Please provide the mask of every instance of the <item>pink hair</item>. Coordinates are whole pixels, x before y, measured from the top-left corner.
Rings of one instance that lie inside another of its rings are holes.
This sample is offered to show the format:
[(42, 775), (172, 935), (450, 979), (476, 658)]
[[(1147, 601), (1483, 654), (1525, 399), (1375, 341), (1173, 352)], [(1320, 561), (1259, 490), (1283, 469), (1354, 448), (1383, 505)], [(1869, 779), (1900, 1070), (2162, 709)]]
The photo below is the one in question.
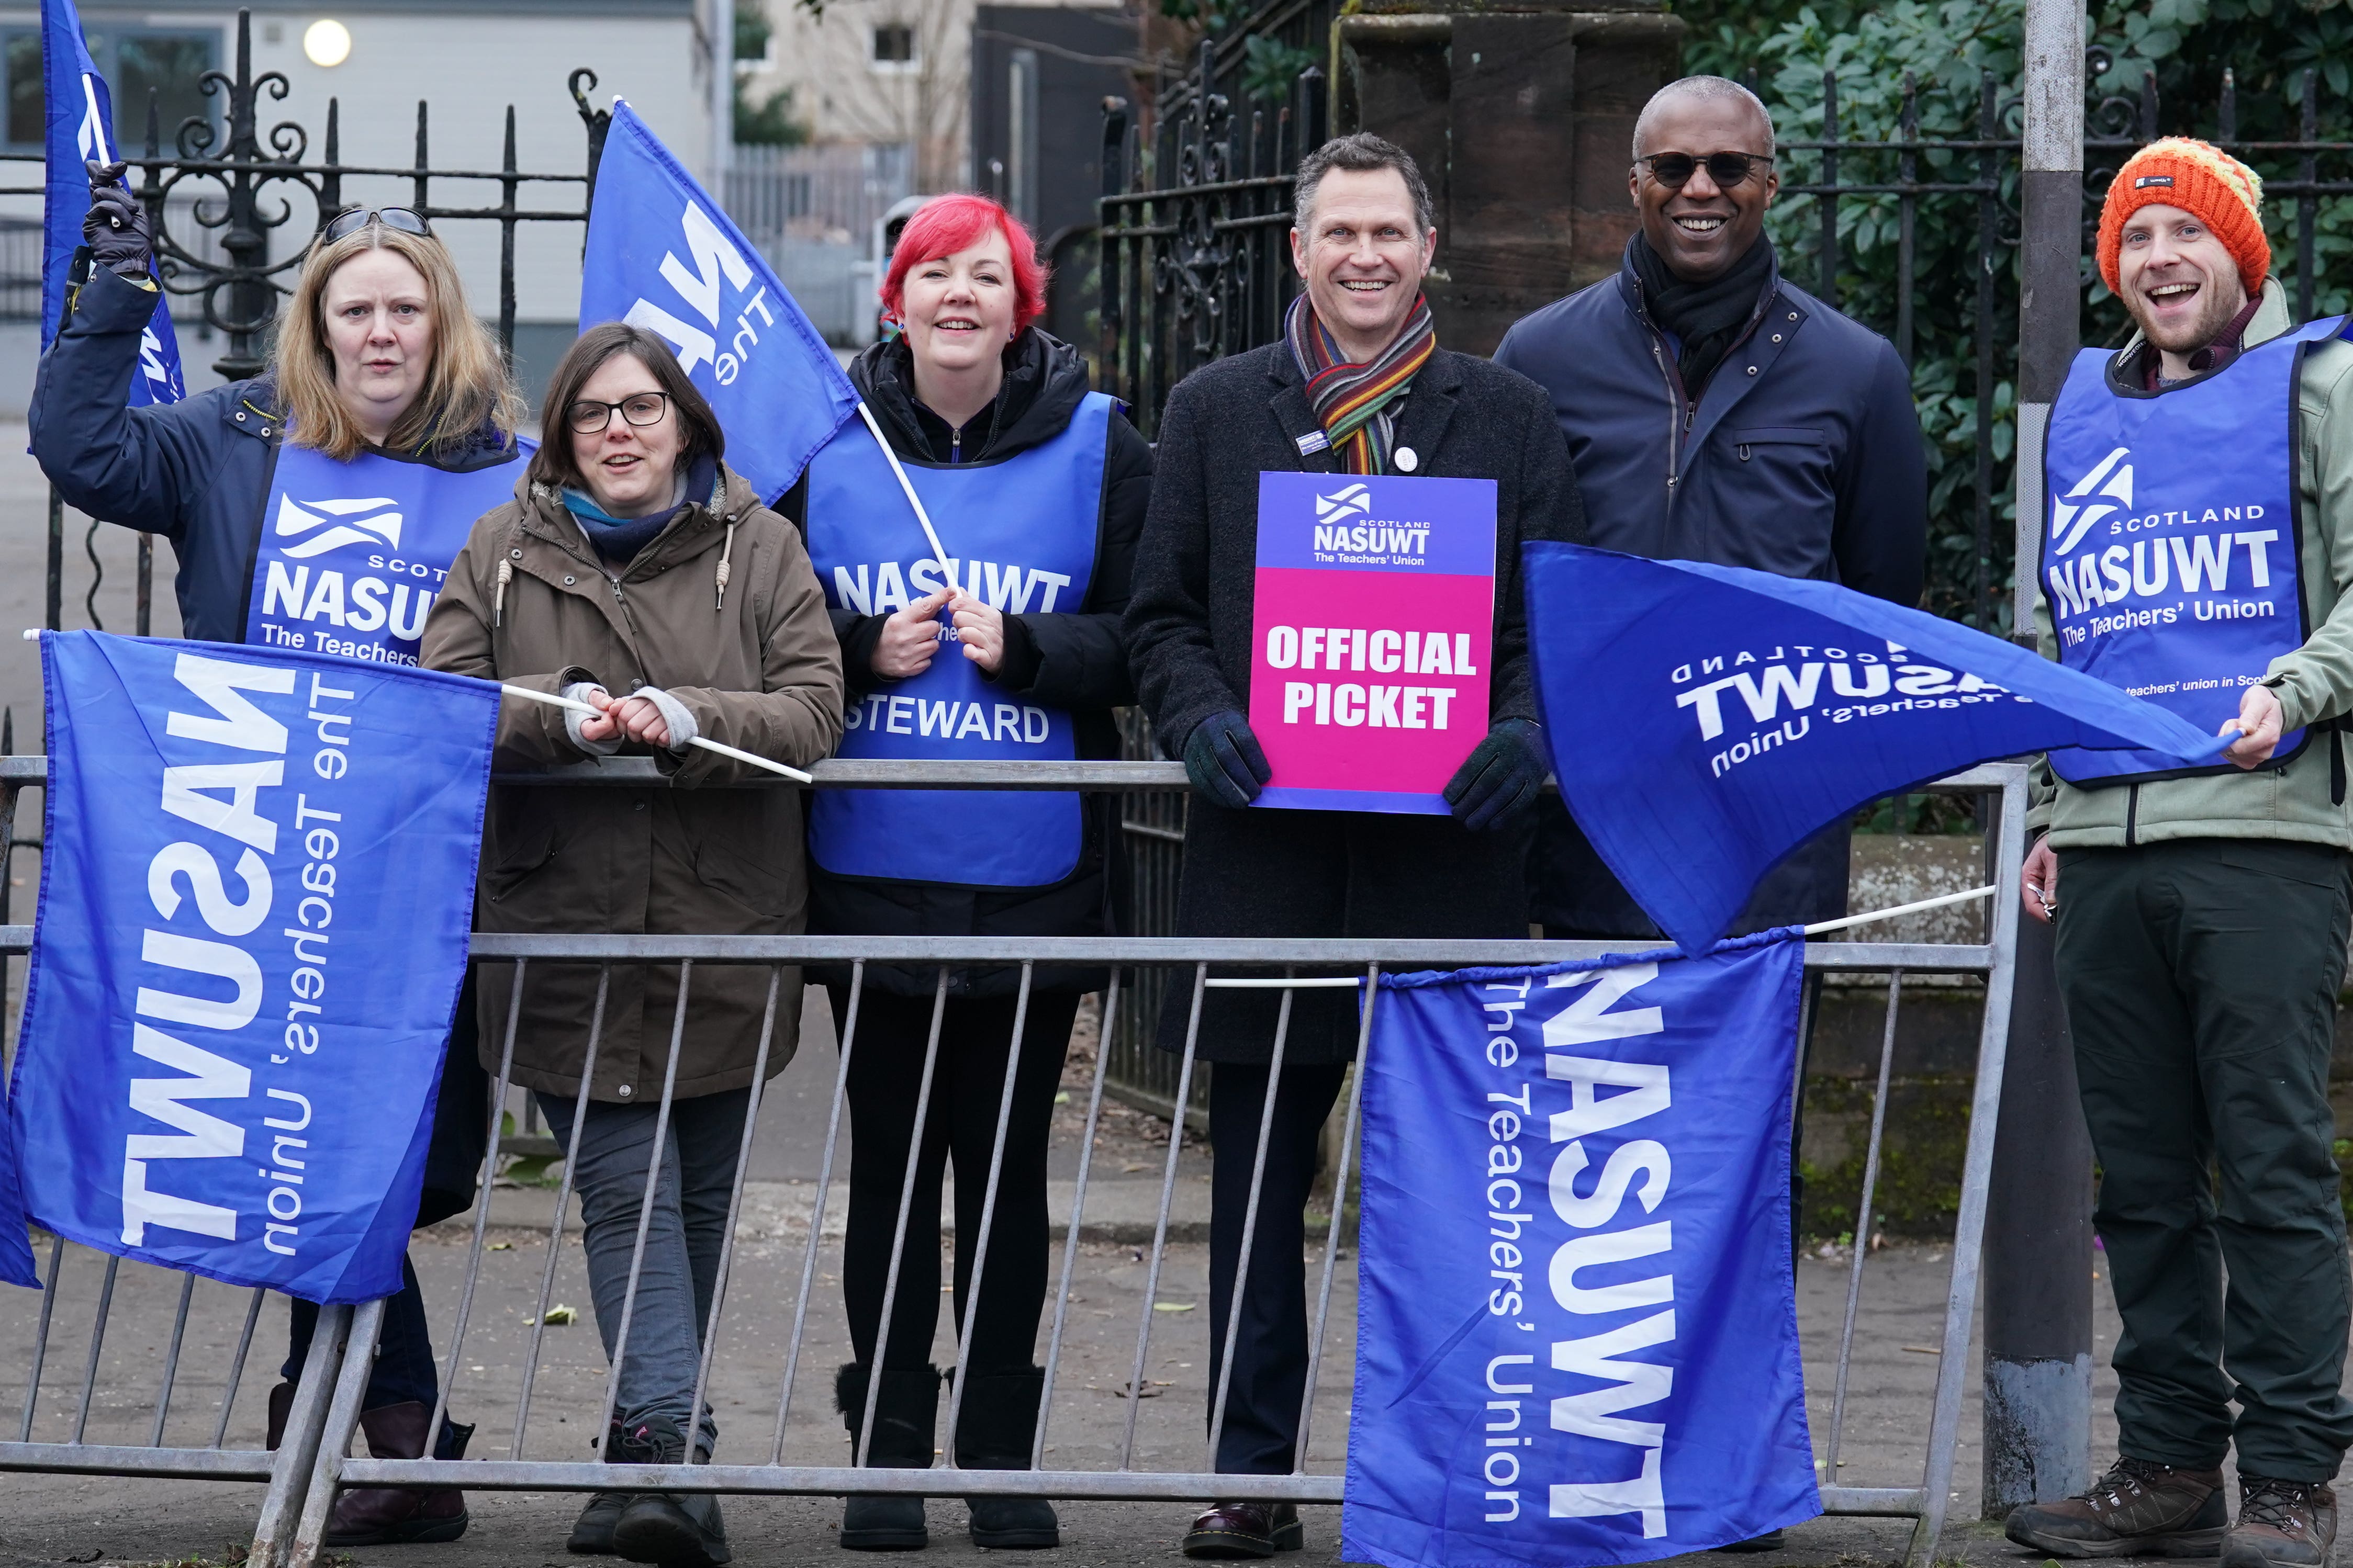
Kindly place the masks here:
[(1011, 257), (1015, 298), (1014, 321), (1016, 332), (1027, 328), (1045, 311), (1048, 270), (1039, 258), (1034, 240), (1029, 230), (997, 202), (977, 194), (952, 194), (928, 202), (911, 216), (892, 256), (881, 292), (883, 306), (893, 319), (903, 319), (905, 276), (918, 264), (951, 256), (978, 243), (992, 225), (1005, 237)]

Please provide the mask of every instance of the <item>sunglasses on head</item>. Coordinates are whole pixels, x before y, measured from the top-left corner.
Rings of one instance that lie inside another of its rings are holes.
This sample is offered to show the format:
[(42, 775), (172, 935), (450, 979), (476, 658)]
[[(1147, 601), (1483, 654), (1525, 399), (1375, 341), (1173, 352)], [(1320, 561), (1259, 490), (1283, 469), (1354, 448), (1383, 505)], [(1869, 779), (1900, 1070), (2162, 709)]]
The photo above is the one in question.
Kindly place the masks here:
[(1775, 161), (1772, 156), (1734, 152), (1717, 152), (1702, 160), (1683, 153), (1666, 153), (1640, 158), (1635, 161), (1647, 168), (1655, 183), (1670, 190), (1679, 190), (1686, 185), (1704, 161), (1713, 184), (1721, 189), (1731, 189), (1746, 182), (1759, 164), (1769, 167)]
[(425, 218), (411, 209), (397, 206), (363, 207), (348, 209), (331, 220), (322, 232), (322, 243), (332, 244), (357, 231), (373, 220), (381, 223), (384, 227), (418, 236), (429, 237), (432, 232)]

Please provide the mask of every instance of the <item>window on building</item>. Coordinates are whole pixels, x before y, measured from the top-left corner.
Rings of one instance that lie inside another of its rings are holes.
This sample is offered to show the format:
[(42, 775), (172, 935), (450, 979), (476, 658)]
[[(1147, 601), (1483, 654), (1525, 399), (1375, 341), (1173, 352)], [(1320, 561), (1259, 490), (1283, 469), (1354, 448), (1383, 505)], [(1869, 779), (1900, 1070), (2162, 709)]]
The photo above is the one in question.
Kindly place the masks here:
[(878, 68), (905, 69), (918, 63), (913, 26), (903, 24), (879, 24), (872, 28), (872, 62)]
[[(211, 29), (125, 27), (105, 28), (85, 34), (91, 57), (107, 80), (116, 111), (113, 133), (118, 148), (137, 152), (144, 147), (150, 94), (154, 95), (162, 148), (167, 156), (174, 151), (178, 128), (189, 117), (217, 118), (218, 101), (200, 92), (202, 74), (217, 68), (221, 47), (220, 32)], [(44, 142), (44, 101), (40, 40), (37, 29), (0, 29), (0, 49), (5, 49), (7, 97), (6, 142), (15, 150), (38, 150)]]

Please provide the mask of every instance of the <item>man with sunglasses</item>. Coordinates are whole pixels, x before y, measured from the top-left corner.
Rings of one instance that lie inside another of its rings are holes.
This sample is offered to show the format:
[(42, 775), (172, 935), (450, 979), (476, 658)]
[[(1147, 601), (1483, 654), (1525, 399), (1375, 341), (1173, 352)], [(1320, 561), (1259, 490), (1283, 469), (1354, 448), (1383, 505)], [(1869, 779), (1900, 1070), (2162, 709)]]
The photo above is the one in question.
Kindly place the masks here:
[[(1669, 84), (1648, 100), (1636, 123), (1629, 184), (1639, 222), (1617, 273), (1515, 323), (1494, 358), (1546, 387), (1571, 451), (1595, 545), (1650, 558), (1695, 560), (1834, 582), (1908, 606), (1921, 596), (1926, 552), (1926, 459), (1906, 370), (1889, 342), (1787, 281), (1762, 223), (1778, 187), (1771, 117), (1752, 92), (1724, 78), (1698, 75)], [(1553, 938), (1661, 939), (1660, 931), (1602, 863), (1556, 796), (1542, 802), (1531, 868), (1531, 916)], [(1849, 847), (1843, 825), (1804, 843), (1759, 883), (1736, 932), (1835, 918), (1846, 912)], [(1779, 1531), (1731, 1550), (1777, 1548)], [(1792, 1229), (1802, 1192), (1793, 1153)]]
[[(1906, 371), (1889, 342), (1794, 286), (1781, 273), (1763, 218), (1778, 188), (1772, 121), (1756, 96), (1725, 78), (1696, 76), (1668, 84), (1651, 99), (1637, 120), (1629, 184), (1639, 221), (1619, 272), (1515, 323), (1493, 357), (1546, 387), (1568, 440), (1595, 545), (1655, 559), (1695, 560), (1838, 583), (1896, 603), (1915, 605), (1922, 590), (1926, 538), (1925, 456)], [(1546, 798), (1539, 826), (1531, 913), (1553, 937), (1657, 938), (1659, 931), (1617, 883), (1555, 798)], [(1843, 828), (1804, 845), (1760, 884), (1737, 931), (1830, 919), (1845, 913), (1848, 847)]]

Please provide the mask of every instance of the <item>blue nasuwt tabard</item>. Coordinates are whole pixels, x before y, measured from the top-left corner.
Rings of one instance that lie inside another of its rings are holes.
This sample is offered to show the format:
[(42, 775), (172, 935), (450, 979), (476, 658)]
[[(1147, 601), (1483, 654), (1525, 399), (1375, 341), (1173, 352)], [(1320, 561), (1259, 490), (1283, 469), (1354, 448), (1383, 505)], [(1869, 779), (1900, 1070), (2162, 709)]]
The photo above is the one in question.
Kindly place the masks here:
[[(2076, 357), (2051, 416), (2044, 452), (2044, 523), (2039, 580), (2057, 633), (2062, 661), (2208, 729), (2236, 713), (2242, 689), (2304, 643), (2310, 628), (2303, 597), (2295, 460), (2296, 387), (2306, 346), (2338, 334), (2344, 321), (2317, 321), (2254, 347), (2213, 374), (2158, 393), (2122, 393), (2110, 384), (2111, 350), (2083, 350)], [(2189, 769), (2163, 753), (2061, 749), (2049, 761), (2061, 778), (2084, 785), (2232, 768), (2227, 762)], [(2293, 758), (2308, 739), (2302, 728), (2283, 735), (2274, 761)]]
[[(1077, 612), (1088, 594), (1098, 531), (1113, 398), (1090, 392), (1060, 436), (1000, 461), (952, 465), (906, 461), (904, 469), (955, 560), (937, 563), (873, 436), (860, 425), (845, 428), (809, 466), (808, 551), (830, 606), (884, 616), (944, 587), (951, 578), (1004, 614)], [(818, 791), (810, 808), (810, 850), (818, 865), (835, 876), (1008, 887), (1057, 883), (1076, 869), (1083, 841), (1081, 799), (1074, 792)], [(904, 681), (884, 681), (850, 707), (839, 757), (1069, 761), (1078, 754), (1071, 713), (1013, 700), (982, 676), (956, 642), (943, 641), (926, 671)]]
[(623, 100), (616, 99), (597, 172), (584, 260), (580, 318), (583, 327), (618, 319), (653, 331), (672, 344), (681, 368), (710, 403), (728, 438), (727, 462), (772, 507), (797, 479), (812, 456), (855, 414), (859, 396), (834, 355), (762, 255)]
[(518, 439), (509, 460), (465, 471), (447, 471), (424, 461), (365, 452), (346, 462), (289, 441), (280, 447), (264, 511), (248, 592), (247, 642), (406, 666), (417, 665), (423, 625), (445, 582), (448, 568), (480, 517), (510, 500), (534, 444)]
[(1868, 803), (1978, 763), (2068, 746), (2154, 752), (2186, 768), (2211, 763), (2223, 743), (2213, 731), (2238, 706), (2233, 697), (2203, 729), (2095, 679), (1966, 626), (1829, 584), (1693, 562), (1647, 560), (1556, 542), (1523, 546), (1530, 644), (1547, 743), (1567, 806), (1613, 874), (1684, 952), (1704, 952), (1728, 927), (1762, 876), (1809, 836)]
[(9, 1110), (30, 1219), (67, 1239), (120, 1256), (322, 1302), (363, 1302), (396, 1292), (418, 1195), (447, 1038), (466, 963), (480, 830), (500, 695), (496, 686), (455, 676), (265, 647), (51, 632), (42, 637), (49, 756), (39, 906)]
[(1343, 1558), (1398, 1568), (1565, 1568), (1649, 1561), (1747, 1539), (1820, 1512), (1806, 1419), (1794, 1301), (1788, 1200), (1789, 1103), (1804, 950), (1794, 928), (1781, 928), (1689, 960), (1665, 951), (1586, 963), (1383, 977), (1365, 1068), (1361, 1296), (1343, 1526)]

